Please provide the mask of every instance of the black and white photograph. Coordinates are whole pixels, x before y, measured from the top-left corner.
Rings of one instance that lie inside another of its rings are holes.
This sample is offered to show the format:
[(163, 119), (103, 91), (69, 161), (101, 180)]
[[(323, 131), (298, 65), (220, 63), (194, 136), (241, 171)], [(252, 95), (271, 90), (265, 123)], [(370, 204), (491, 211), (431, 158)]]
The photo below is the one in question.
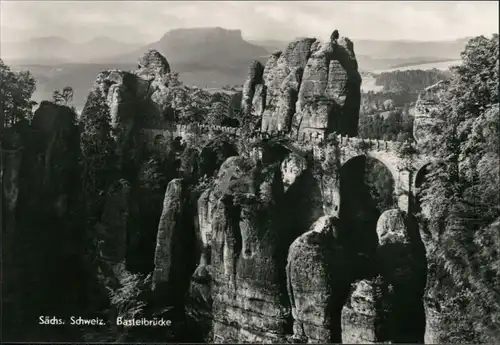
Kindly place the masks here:
[(495, 1), (126, 1), (0, 0), (0, 160), (1, 200), (0, 343), (45, 344), (291, 344), (296, 343), (343, 344), (500, 344), (500, 204), (499, 3)]

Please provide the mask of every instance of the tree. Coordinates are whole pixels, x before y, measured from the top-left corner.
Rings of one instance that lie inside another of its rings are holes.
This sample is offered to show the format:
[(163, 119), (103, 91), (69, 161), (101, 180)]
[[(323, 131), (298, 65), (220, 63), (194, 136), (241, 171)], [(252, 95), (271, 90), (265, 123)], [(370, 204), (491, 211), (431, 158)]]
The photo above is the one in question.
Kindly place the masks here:
[(36, 84), (35, 80), (29, 71), (13, 72), (0, 58), (0, 113), (2, 126), (10, 127), (19, 121), (24, 119), (31, 120), (33, 114), (32, 111), (33, 106), (37, 104), (36, 102), (31, 100), (31, 98), (35, 90)]
[[(109, 108), (104, 99), (97, 94), (90, 94), (80, 120), (83, 125), (83, 131), (81, 137), (81, 149), (84, 174), (84, 181), (86, 196), (86, 200), (89, 208), (95, 209), (99, 209), (99, 203), (103, 201), (102, 198), (110, 184), (116, 176), (117, 166), (117, 158), (115, 152), (115, 143), (111, 135), (112, 128), (110, 122)], [(94, 211), (91, 210), (89, 215), (94, 216)]]
[(209, 124), (217, 125), (221, 125), (224, 120), (227, 116), (228, 109), (227, 111), (227, 109), (228, 105), (222, 102), (213, 102), (210, 107), (207, 117), (206, 122)]
[(499, 76), (499, 39), (496, 33), (491, 39), (482, 36), (471, 39), (462, 54), (463, 64), (451, 69), (452, 75), (449, 88), (442, 98), (435, 116), (439, 120), (432, 130), (434, 137), (426, 145), (427, 150), (438, 157), (442, 163), (435, 166), (424, 191), (424, 201), (433, 212), (430, 216), (430, 229), (437, 242), (431, 253), (442, 267), (453, 283), (442, 282), (440, 288), (449, 295), (468, 296), (468, 303), (463, 305), (453, 304), (452, 299), (447, 298), (447, 308), (457, 312), (449, 323), (462, 330), (463, 340), (472, 325), (474, 334), (467, 342), (500, 342), (500, 320), (490, 315), (500, 315), (500, 244), (499, 240), (500, 200), (498, 192), (500, 170), (498, 163), (500, 156), (499, 140), (500, 134), (500, 121), (498, 100)]

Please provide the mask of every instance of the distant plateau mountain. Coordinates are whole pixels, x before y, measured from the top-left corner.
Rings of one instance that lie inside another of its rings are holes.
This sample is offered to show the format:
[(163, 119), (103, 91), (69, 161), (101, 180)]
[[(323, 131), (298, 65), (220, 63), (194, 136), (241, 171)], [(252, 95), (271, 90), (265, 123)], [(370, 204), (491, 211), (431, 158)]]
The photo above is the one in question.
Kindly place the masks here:
[[(174, 29), (164, 34), (158, 41), (143, 45), (126, 43), (104, 36), (98, 37), (83, 43), (74, 43), (60, 37), (50, 37), (34, 38), (20, 42), (1, 42), (0, 57), (14, 69), (29, 69), (37, 80), (37, 90), (34, 96), (35, 100), (48, 99), (55, 88), (60, 89), (68, 85), (73, 87), (75, 92), (74, 106), (81, 108), (96, 76), (100, 71), (108, 69), (136, 69), (137, 59), (149, 49), (155, 49), (165, 56), (173, 69), (178, 72), (185, 83), (205, 87), (241, 84), (245, 79), (251, 60), (258, 60), (264, 63), (269, 55), (277, 50), (285, 50), (288, 43), (277, 40), (244, 40), (241, 30), (230, 30), (218, 27), (208, 28)], [(456, 60), (460, 59), (460, 52), (464, 49), (467, 39), (437, 42), (357, 40), (353, 39), (357, 59), (361, 71), (378, 71), (392, 68)]]

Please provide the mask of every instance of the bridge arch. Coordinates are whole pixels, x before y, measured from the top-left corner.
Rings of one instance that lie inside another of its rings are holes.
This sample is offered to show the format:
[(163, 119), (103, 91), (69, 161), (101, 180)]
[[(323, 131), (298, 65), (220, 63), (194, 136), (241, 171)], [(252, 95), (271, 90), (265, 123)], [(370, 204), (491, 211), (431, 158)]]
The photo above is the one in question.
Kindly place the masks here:
[(378, 242), (376, 228), (379, 217), (385, 210), (396, 208), (397, 200), (394, 187), (396, 183), (392, 172), (383, 162), (369, 155), (354, 155), (343, 163), (339, 170), (339, 184), (340, 204), (339, 217), (343, 225), (342, 241), (351, 248), (355, 249), (357, 253), (361, 253), (370, 257), (375, 254)]
[(200, 170), (201, 176), (205, 175), (212, 176), (218, 172), (220, 167), (227, 158), (234, 156), (239, 156), (238, 148), (233, 141), (228, 139), (224, 137), (216, 137), (204, 144), (200, 151)]
[(341, 157), (340, 165), (343, 166), (350, 161), (362, 157), (368, 157), (376, 160), (383, 164), (385, 167), (391, 174), (395, 182), (399, 180), (401, 172), (399, 168), (399, 161), (396, 156), (392, 154), (387, 152), (373, 151), (367, 151), (365, 152), (352, 152)]
[(420, 188), (421, 190), (422, 186), (431, 170), (432, 162), (425, 162), (427, 163), (423, 163), (416, 167), (415, 171), (415, 175), (413, 181), (413, 189), (416, 193)]

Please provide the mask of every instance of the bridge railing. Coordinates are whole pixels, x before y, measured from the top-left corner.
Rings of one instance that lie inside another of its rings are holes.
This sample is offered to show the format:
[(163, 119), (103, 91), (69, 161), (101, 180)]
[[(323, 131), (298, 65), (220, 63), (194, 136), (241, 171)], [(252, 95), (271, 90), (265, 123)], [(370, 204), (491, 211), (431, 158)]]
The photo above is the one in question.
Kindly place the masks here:
[[(212, 134), (223, 133), (239, 136), (243, 133), (243, 129), (236, 127), (231, 127), (216, 125), (210, 125), (195, 123), (189, 124), (175, 124), (171, 130), (161, 129), (144, 129), (144, 131), (157, 135), (164, 132), (174, 131), (177, 135), (181, 135), (185, 133), (199, 134), (214, 133)], [(274, 131), (269, 132), (263, 132), (253, 133), (253, 136), (263, 139), (285, 139), (306, 144), (323, 144), (331, 141), (331, 136), (327, 134), (317, 131), (295, 133), (297, 132)], [(353, 146), (360, 147), (371, 150), (392, 151), (397, 150), (403, 143), (396, 141), (383, 140), (344, 136), (337, 134), (334, 140), (341, 146)]]

